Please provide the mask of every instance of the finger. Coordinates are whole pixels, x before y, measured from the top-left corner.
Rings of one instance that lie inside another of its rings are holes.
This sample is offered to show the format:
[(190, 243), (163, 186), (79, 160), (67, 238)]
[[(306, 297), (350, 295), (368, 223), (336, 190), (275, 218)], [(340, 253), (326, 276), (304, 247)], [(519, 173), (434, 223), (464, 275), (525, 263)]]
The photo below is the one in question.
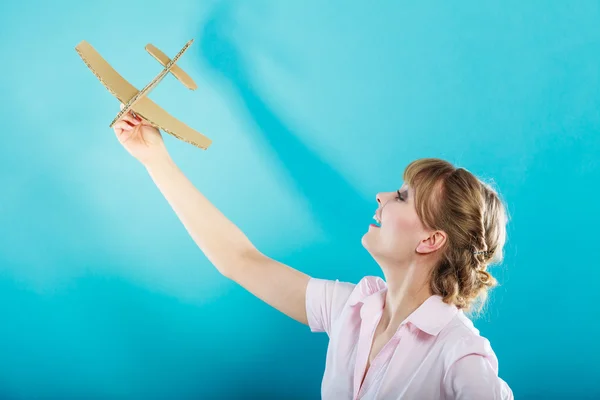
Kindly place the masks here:
[(120, 142), (124, 144), (131, 140), (131, 139), (136, 140), (137, 134), (136, 134), (139, 129), (139, 126), (137, 126), (133, 128), (131, 127), (126, 128), (128, 129), (119, 129), (120, 133), (116, 131), (115, 131)]
[(123, 131), (129, 131), (133, 130), (133, 128), (127, 121), (119, 120), (113, 125), (113, 129), (115, 130), (119, 129)]
[(133, 111), (131, 112), (133, 116), (133, 117), (143, 125), (148, 125), (147, 120), (139, 114)]
[(139, 136), (143, 138), (143, 135), (141, 135), (141, 127), (142, 126), (138, 125), (134, 127), (133, 127), (129, 133), (128, 131), (128, 135), (125, 141), (125, 142), (132, 138), (136, 138)]
[(136, 119), (130, 114), (125, 114), (119, 119), (126, 121), (132, 125), (138, 125), (140, 122)]

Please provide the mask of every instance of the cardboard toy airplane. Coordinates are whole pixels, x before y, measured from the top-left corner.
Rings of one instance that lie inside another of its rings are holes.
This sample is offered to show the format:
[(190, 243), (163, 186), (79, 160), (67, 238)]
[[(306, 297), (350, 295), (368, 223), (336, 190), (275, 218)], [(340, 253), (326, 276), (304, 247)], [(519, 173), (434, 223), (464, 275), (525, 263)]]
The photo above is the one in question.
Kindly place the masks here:
[(149, 84), (139, 91), (118, 73), (90, 44), (85, 41), (80, 42), (75, 48), (85, 63), (101, 82), (124, 106), (111, 123), (110, 128), (125, 114), (131, 110), (145, 119), (154, 126), (161, 129), (179, 139), (205, 150), (213, 143), (210, 139), (196, 131), (172, 116), (146, 96), (170, 71), (183, 85), (191, 90), (195, 90), (197, 86), (190, 76), (179, 67), (175, 63), (192, 43), (192, 38), (172, 60), (152, 44), (148, 44), (145, 48), (164, 68)]

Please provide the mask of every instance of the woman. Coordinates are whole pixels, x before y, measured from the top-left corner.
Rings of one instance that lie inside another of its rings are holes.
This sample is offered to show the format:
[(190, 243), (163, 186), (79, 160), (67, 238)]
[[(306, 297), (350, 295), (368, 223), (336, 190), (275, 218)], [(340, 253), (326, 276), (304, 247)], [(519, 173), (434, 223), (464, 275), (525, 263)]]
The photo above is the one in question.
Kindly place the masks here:
[(261, 254), (244, 234), (202, 195), (187, 179), (170, 158), (159, 131), (137, 116), (129, 113), (114, 125), (115, 134), (128, 152), (142, 163), (199, 247), (220, 272), (283, 313), (309, 326), (312, 331), (325, 331), (330, 337), (321, 396), (326, 399), (506, 399), (514, 397), (509, 387), (498, 375), (497, 359), (487, 340), (480, 335), (464, 312), (481, 305), (495, 280), (486, 270), (487, 264), (501, 261), (507, 222), (504, 206), (494, 191), (465, 170), (438, 159), (421, 159), (410, 164), (404, 174), (405, 184), (396, 192), (378, 194), (375, 218), (380, 225), (371, 225), (361, 242), (381, 267), (386, 280), (366, 276), (357, 285), (313, 278)]

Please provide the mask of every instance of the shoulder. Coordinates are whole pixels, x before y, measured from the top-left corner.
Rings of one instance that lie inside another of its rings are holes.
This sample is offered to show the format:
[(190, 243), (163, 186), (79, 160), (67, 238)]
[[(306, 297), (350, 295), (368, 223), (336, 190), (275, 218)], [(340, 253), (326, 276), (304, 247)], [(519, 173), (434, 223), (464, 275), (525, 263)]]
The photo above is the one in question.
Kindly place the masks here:
[(497, 358), (488, 339), (480, 335), (479, 331), (475, 328), (471, 320), (460, 311), (447, 327), (443, 356), (444, 363), (442, 383), (444, 392), (448, 398), (507, 399), (515, 399), (510, 387), (499, 375)]
[(346, 310), (350, 310), (354, 308), (352, 306), (363, 300), (371, 294), (376, 292), (385, 286), (384, 282), (381, 278), (373, 277), (365, 277), (356, 284), (341, 281), (315, 278), (310, 278), (307, 286), (305, 304), (308, 324), (313, 332), (320, 331), (324, 331), (330, 334), (332, 329), (344, 314)]
[(479, 330), (475, 327), (471, 319), (466, 316), (462, 311), (459, 311), (443, 330), (440, 334), (440, 339), (444, 340), (444, 347), (446, 355), (445, 360), (448, 368), (457, 361), (468, 355), (476, 355), (481, 356), (488, 360), (494, 370), (498, 371), (498, 360), (489, 340), (480, 334)]
[(307, 292), (312, 295), (320, 295), (338, 302), (343, 302), (350, 305), (354, 305), (362, 301), (371, 295), (387, 287), (383, 279), (375, 276), (368, 276), (363, 278), (356, 284), (338, 280), (332, 280), (316, 278), (311, 278), (307, 288)]

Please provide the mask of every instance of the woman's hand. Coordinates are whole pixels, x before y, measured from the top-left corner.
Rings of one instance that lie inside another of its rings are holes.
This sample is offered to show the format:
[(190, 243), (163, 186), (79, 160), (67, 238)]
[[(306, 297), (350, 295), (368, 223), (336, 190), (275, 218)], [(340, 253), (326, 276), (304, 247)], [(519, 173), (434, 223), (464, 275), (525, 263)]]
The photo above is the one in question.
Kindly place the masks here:
[(145, 120), (139, 116), (134, 114), (130, 111), (122, 116), (112, 127), (119, 141), (128, 152), (145, 166), (155, 161), (170, 158), (166, 148), (160, 131)]

